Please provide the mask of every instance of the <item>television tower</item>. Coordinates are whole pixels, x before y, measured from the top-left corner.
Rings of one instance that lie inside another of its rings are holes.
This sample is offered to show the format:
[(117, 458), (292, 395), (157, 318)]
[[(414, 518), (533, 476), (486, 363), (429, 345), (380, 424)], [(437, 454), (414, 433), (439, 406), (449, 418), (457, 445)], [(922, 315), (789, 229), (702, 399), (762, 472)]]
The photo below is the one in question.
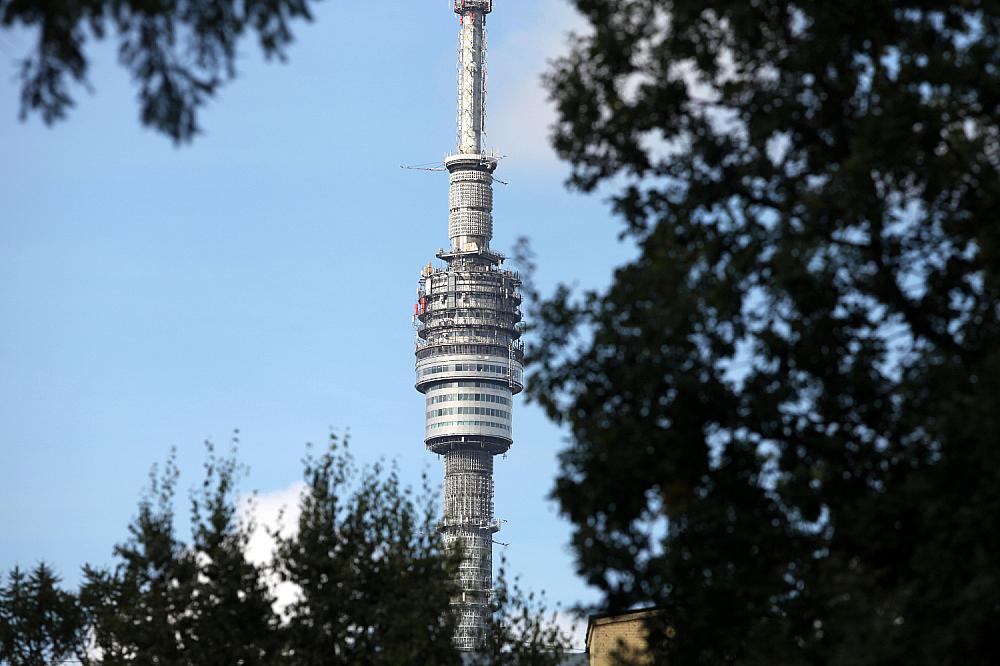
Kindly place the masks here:
[(460, 618), (454, 642), (460, 650), (477, 650), (484, 642), (492, 585), (492, 543), (500, 524), (493, 515), (493, 458), (508, 451), (512, 443), (512, 397), (523, 389), (523, 345), (519, 340), (520, 302), (518, 274), (503, 268), (503, 256), (489, 248), (492, 237), (493, 173), (497, 166), (497, 156), (484, 150), (486, 91), (486, 16), (493, 10), (492, 0), (454, 0), (454, 10), (460, 21), (458, 85), (457, 148), (444, 162), (450, 178), (448, 229), (451, 247), (436, 254), (447, 266), (423, 269), (414, 316), (417, 323), (416, 388), (426, 396), (425, 444), (429, 450), (445, 457), (444, 513), (440, 528), (447, 547), (460, 547), (463, 555), (458, 574), (458, 593), (452, 602)]

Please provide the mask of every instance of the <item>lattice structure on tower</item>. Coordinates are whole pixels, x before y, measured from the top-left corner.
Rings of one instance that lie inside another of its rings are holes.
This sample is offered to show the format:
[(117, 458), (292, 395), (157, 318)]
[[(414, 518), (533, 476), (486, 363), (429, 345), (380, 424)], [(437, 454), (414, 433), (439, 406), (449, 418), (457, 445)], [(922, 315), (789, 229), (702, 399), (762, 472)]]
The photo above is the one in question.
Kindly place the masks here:
[(449, 173), (449, 249), (436, 253), (446, 266), (436, 268), (430, 264), (422, 271), (414, 317), (417, 323), (416, 388), (426, 396), (425, 444), (429, 450), (444, 457), (444, 514), (440, 527), (447, 545), (461, 548), (463, 556), (458, 575), (459, 594), (452, 600), (460, 619), (455, 639), (458, 649), (475, 650), (483, 644), (492, 587), (492, 543), (500, 523), (494, 518), (493, 493), (494, 457), (507, 451), (512, 443), (512, 398), (523, 389), (523, 346), (519, 340), (520, 302), (518, 274), (503, 268), (503, 256), (489, 248), (493, 233), (493, 186), (497, 157), (483, 150), (486, 98), (486, 18), (493, 8), (492, 0), (455, 0), (454, 9), (460, 20), (457, 131), (457, 149), (444, 163)]

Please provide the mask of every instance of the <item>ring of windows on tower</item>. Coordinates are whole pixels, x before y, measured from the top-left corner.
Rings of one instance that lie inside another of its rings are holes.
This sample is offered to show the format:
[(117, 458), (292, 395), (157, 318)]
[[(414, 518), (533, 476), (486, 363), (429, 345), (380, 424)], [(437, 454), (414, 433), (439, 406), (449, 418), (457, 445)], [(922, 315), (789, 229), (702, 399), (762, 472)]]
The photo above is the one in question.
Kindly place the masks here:
[(482, 372), (498, 374), (507, 374), (507, 366), (485, 363), (458, 363), (454, 364), (441, 365), (424, 368), (420, 371), (420, 376), (426, 376), (436, 374), (451, 372)]
[(503, 423), (490, 421), (472, 420), (460, 420), (458, 421), (453, 421), (433, 423), (427, 425), (425, 429), (430, 430), (453, 427), (473, 427), (494, 428), (506, 432), (511, 432), (511, 427)]
[(495, 381), (482, 381), (460, 380), (458, 381), (449, 381), (437, 382), (429, 387), (428, 393), (453, 388), (473, 388), (490, 389), (506, 391), (509, 396), (509, 390), (505, 385), (496, 383)]
[(511, 356), (518, 361), (523, 360), (523, 350), (518, 346), (483, 345), (471, 344), (457, 344), (447, 341), (435, 341), (426, 343), (417, 352), (417, 359), (422, 360), (432, 356), (447, 356), (467, 355), (486, 356)]
[(510, 419), (511, 415), (509, 411), (499, 409), (484, 407), (449, 407), (447, 408), (441, 408), (427, 411), (427, 418), (434, 418), (444, 416), (457, 415), (471, 415), (492, 416), (506, 419)]
[(499, 395), (488, 393), (449, 393), (449, 394), (429, 396), (427, 399), (428, 406), (438, 403), (456, 401), (485, 402), (495, 403), (509, 406), (512, 402), (509, 398)]

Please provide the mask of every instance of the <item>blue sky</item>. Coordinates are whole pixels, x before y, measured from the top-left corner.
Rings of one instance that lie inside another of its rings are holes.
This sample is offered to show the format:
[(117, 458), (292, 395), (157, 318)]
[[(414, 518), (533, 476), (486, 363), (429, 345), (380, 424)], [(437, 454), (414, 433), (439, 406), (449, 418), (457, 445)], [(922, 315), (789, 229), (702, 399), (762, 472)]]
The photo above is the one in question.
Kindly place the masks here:
[[(134, 91), (108, 43), (91, 50), (93, 95), (82, 90), (69, 120), (49, 130), (36, 120), (18, 123), (14, 59), (30, 45), (29, 34), (0, 33), (0, 59), (7, 72), (0, 87), (0, 365), (0, 568), (48, 559), (73, 583), (81, 564), (109, 562), (112, 544), (122, 539), (150, 467), (177, 447), (185, 488), (198, 481), (205, 437), (224, 444), (234, 427), (242, 430), (241, 458), (252, 468), (244, 489), (277, 496), (298, 479), (305, 441), (323, 442), (330, 428), (350, 429), (354, 451), (361, 459), (394, 458), (413, 482), (426, 467), (438, 479), (442, 469), (421, 442), (423, 401), (413, 388), (412, 304), (419, 270), (447, 240), (447, 182), (445, 174), (401, 170), (400, 165), (439, 161), (454, 145), (456, 21), (444, 0), (379, 6), (357, 1), (319, 4), (314, 23), (297, 25), (288, 64), (264, 64), (251, 41), (244, 44), (238, 80), (224, 89), (201, 119), (206, 133), (182, 149), (138, 125)], [(490, 144), (506, 155), (498, 175), (511, 183), (496, 192), (496, 248), (507, 251), (520, 235), (533, 240), (542, 287), (562, 281), (600, 287), (626, 255), (604, 201), (565, 190), (565, 173), (544, 140), (552, 117), (538, 79), (547, 59), (565, 49), (565, 31), (578, 22), (561, 0), (502, 0), (490, 20)], [(595, 598), (573, 574), (567, 527), (547, 499), (563, 435), (534, 407), (521, 403), (515, 412), (515, 446), (496, 469), (496, 507), (511, 568), (529, 585), (566, 604)]]

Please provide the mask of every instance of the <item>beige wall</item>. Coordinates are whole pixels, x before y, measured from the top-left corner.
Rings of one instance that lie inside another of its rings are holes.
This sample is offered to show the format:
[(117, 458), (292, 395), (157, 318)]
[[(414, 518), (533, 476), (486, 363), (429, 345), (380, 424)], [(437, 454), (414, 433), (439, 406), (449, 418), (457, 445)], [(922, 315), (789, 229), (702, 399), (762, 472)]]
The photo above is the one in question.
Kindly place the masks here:
[(657, 611), (639, 611), (610, 617), (602, 617), (592, 618), (588, 626), (587, 639), (587, 648), (590, 666), (616, 666), (622, 662), (616, 661), (615, 655), (628, 656), (630, 664), (652, 664), (652, 659), (645, 655), (646, 641), (644, 621)]

